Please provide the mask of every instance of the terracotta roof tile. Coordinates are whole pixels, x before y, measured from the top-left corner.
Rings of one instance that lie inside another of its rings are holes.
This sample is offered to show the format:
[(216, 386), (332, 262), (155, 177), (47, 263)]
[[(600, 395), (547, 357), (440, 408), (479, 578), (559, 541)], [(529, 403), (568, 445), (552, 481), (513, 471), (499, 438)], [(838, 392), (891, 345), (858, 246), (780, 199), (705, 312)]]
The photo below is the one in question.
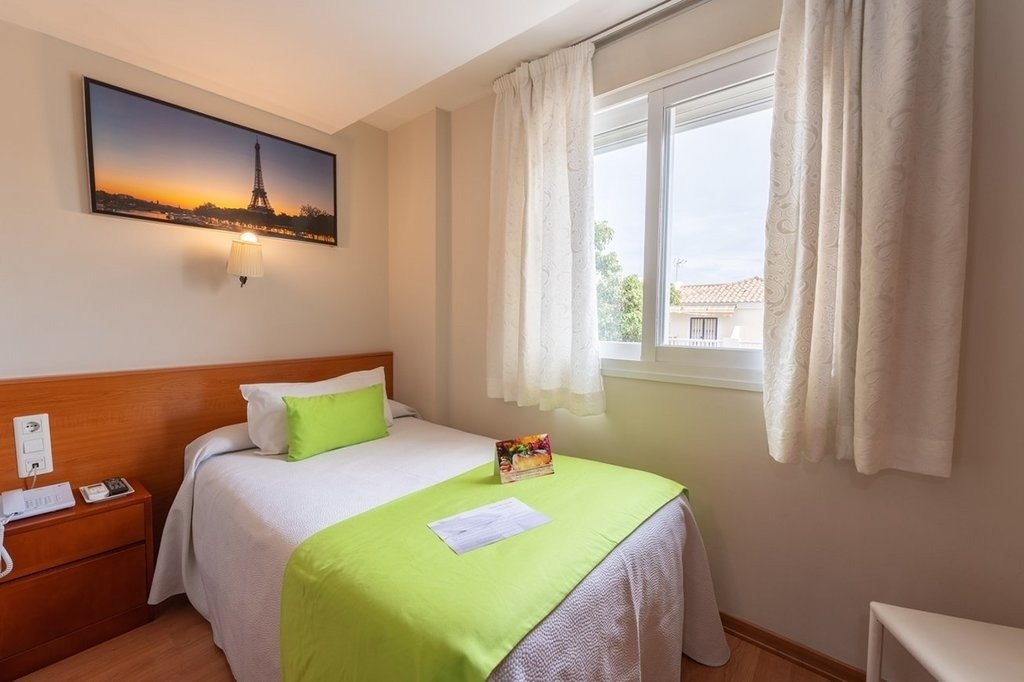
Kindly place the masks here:
[(764, 302), (764, 283), (762, 278), (756, 276), (743, 280), (717, 284), (677, 285), (681, 290), (681, 301), (683, 305)]

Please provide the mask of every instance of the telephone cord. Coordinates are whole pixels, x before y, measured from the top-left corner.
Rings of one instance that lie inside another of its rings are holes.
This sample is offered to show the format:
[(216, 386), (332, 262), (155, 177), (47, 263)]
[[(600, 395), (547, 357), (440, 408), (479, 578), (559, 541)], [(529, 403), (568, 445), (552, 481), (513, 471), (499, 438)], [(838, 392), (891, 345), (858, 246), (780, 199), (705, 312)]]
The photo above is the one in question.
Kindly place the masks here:
[[(15, 515), (8, 515), (6, 516), (0, 516), (0, 578), (7, 576), (13, 570), (14, 564), (12, 558), (3, 545), (5, 527), (8, 522)], [(6, 569), (4, 566), (6, 563)]]

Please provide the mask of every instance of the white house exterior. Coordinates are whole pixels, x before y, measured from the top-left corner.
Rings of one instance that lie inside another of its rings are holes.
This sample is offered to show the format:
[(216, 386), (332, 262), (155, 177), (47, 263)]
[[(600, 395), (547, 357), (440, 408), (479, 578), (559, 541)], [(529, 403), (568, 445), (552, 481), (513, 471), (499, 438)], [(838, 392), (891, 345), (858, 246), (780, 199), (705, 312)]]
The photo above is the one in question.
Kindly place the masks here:
[(754, 277), (743, 280), (717, 284), (685, 284), (677, 283), (673, 286), (681, 292), (681, 304), (669, 306), (668, 323), (668, 344), (675, 345), (733, 348), (760, 348), (762, 344), (762, 331), (764, 304), (764, 283), (762, 277)]

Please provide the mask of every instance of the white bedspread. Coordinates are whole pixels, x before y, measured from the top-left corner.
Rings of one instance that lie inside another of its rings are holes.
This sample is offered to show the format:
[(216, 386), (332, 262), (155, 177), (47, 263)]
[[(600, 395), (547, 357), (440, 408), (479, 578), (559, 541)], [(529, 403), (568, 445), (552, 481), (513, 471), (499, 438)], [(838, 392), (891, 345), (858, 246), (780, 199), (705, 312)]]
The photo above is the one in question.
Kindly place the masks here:
[[(224, 650), (234, 675), (241, 680), (279, 680), (279, 609), (284, 570), (292, 550), (310, 535), (344, 519), (493, 460), (493, 440), (404, 417), (395, 421), (389, 437), (295, 462), (245, 451), (219, 454), (245, 439), (245, 425), (225, 427), (203, 445), (186, 450), (185, 477), (165, 526), (149, 603), (183, 592), (212, 625), (215, 642)], [(730, 657), (718, 614), (704, 547), (689, 508), (681, 498), (663, 507), (611, 553), (492, 673), (491, 680), (640, 680), (679, 680), (681, 652), (707, 665), (723, 665)]]

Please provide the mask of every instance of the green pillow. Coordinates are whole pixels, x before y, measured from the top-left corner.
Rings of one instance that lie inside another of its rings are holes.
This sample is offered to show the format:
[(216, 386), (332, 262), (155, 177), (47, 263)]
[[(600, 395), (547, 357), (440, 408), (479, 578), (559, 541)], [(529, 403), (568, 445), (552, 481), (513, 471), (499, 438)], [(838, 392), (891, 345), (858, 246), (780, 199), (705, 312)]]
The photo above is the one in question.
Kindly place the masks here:
[(383, 409), (383, 385), (376, 384), (366, 388), (346, 392), (310, 397), (298, 397), (286, 396), (282, 398), (286, 406), (289, 435), (289, 446), (288, 459), (293, 462), (331, 450), (380, 438), (388, 435)]

